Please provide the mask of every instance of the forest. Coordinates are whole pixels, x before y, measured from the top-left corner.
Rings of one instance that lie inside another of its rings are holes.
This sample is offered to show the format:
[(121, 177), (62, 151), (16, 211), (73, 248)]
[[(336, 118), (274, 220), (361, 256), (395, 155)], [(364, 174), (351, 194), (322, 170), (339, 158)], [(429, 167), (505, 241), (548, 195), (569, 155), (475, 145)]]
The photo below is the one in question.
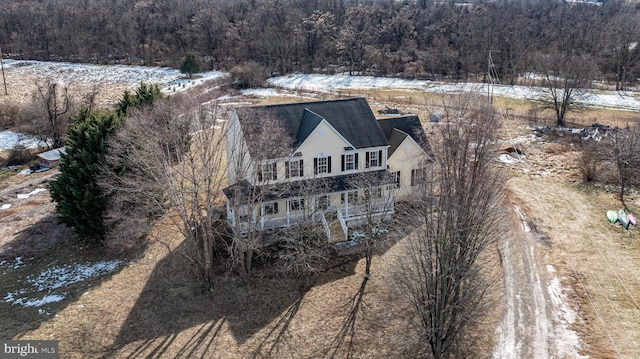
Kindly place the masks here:
[(5, 0), (0, 11), (0, 46), (5, 56), (16, 59), (30, 59), (105, 64), (137, 64), (179, 67), (186, 55), (195, 55), (204, 70), (213, 69), (251, 73), (257, 82), (269, 76), (294, 72), (349, 73), (424, 79), (481, 80), (489, 73), (504, 84), (516, 83), (525, 74), (539, 71), (540, 57), (562, 54), (588, 62), (596, 69), (595, 78), (606, 81), (619, 90), (635, 85), (639, 76), (637, 40), (640, 36), (640, 5), (615, 0), (596, 3), (571, 3), (559, 1), (484, 2), (460, 3), (423, 0), (412, 1), (284, 0), (94, 0)]

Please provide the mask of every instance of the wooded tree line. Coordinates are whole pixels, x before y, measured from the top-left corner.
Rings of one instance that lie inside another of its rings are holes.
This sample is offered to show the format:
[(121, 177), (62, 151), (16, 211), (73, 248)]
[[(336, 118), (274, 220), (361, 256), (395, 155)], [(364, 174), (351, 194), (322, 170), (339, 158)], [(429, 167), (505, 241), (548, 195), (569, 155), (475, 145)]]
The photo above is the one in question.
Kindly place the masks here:
[(466, 5), (428, 1), (361, 1), (327, 0), (304, 1), (288, 0), (192, 0), (188, 1), (166, 0), (53, 0), (33, 1), (7, 0), (0, 10), (0, 44), (4, 53), (14, 58), (100, 63), (114, 63), (180, 66), (184, 55), (195, 54), (204, 69), (230, 69), (239, 64), (252, 64), (264, 74), (295, 72), (327, 72), (346, 71), (371, 74), (404, 76), (414, 78), (441, 78), (465, 79), (487, 73), (488, 56), (490, 51), (496, 73), (503, 84), (513, 82), (517, 75), (535, 70), (535, 57), (541, 54), (565, 53), (588, 56), (598, 67), (602, 78), (616, 83), (618, 89), (634, 83), (639, 75), (637, 40), (640, 36), (639, 6), (615, 0), (603, 2), (600, 6), (549, 1), (495, 2)]

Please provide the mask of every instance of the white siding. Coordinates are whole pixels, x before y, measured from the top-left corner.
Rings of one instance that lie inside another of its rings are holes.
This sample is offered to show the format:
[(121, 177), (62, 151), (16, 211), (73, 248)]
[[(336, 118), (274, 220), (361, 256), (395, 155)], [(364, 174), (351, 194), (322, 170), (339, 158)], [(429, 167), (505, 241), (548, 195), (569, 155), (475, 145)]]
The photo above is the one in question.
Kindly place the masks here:
[(411, 177), (411, 173), (412, 169), (424, 168), (426, 166), (427, 156), (424, 150), (408, 135), (388, 160), (389, 172), (392, 173), (400, 171), (400, 185), (395, 194), (395, 198), (400, 199), (406, 198), (412, 194)]

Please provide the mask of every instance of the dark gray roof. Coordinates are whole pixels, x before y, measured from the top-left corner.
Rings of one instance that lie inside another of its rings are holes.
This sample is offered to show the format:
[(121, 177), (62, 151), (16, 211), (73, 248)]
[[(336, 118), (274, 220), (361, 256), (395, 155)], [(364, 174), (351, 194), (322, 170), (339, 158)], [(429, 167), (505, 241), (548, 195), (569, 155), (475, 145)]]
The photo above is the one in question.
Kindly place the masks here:
[(389, 155), (390, 157), (407, 135), (411, 136), (428, 154), (432, 153), (430, 146), (423, 128), (417, 115), (408, 115), (398, 117), (386, 118), (378, 120), (378, 122), (390, 144)]
[(237, 195), (239, 203), (248, 203), (249, 199), (255, 202), (265, 202), (311, 195), (323, 194), (327, 194), (362, 188), (378, 186), (393, 183), (386, 170), (372, 171), (338, 176), (308, 179), (290, 182), (284, 182), (272, 185), (256, 186), (251, 186), (249, 182), (245, 180), (223, 189), (223, 192), (228, 199), (233, 202)]
[[(323, 118), (330, 124), (352, 145), (357, 149), (370, 147), (387, 146), (388, 142), (365, 98), (351, 98), (346, 99), (271, 105), (249, 108), (253, 109), (261, 109), (274, 112), (284, 123), (289, 135), (295, 139), (295, 146), (300, 145), (309, 135)], [(242, 121), (242, 114), (245, 109), (238, 109), (238, 114)]]
[(409, 137), (409, 135), (397, 129), (393, 129), (389, 137), (388, 138), (390, 145), (388, 152), (388, 156), (391, 156), (399, 146), (404, 140), (407, 137)]
[(296, 144), (302, 143), (313, 131), (320, 123), (323, 119), (322, 117), (307, 109), (305, 109), (303, 115), (296, 137)]

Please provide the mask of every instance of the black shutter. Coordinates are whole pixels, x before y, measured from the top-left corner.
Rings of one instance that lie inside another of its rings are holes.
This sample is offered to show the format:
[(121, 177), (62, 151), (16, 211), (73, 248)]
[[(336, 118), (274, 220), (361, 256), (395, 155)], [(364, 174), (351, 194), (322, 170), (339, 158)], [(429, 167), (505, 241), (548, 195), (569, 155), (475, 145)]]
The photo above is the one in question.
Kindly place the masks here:
[(358, 167), (358, 153), (355, 153), (355, 162), (354, 167), (357, 171)]
[(314, 174), (317, 175), (318, 173), (318, 158), (314, 158)]
[(273, 213), (276, 214), (278, 213), (278, 202), (275, 202), (273, 205)]
[(327, 163), (328, 169), (327, 173), (331, 173), (331, 156), (328, 156), (327, 159)]
[(379, 150), (378, 155), (378, 165), (381, 166), (382, 166), (382, 155), (383, 151), (381, 150)]
[(258, 181), (262, 182), (261, 181), (263, 180), (262, 165), (257, 165), (258, 167)]
[(369, 153), (367, 150), (365, 158), (365, 168), (369, 168), (370, 167), (369, 158)]
[(277, 163), (273, 163), (272, 166), (272, 178), (273, 180), (277, 180)]
[(304, 168), (303, 164), (303, 160), (301, 158), (299, 161), (299, 170), (300, 176), (304, 176), (304, 173), (303, 168)]
[(290, 163), (291, 162), (287, 161), (285, 163), (285, 178), (290, 178), (290, 170), (289, 165), (290, 167)]
[(341, 171), (344, 172), (345, 170), (345, 155), (341, 155)]

